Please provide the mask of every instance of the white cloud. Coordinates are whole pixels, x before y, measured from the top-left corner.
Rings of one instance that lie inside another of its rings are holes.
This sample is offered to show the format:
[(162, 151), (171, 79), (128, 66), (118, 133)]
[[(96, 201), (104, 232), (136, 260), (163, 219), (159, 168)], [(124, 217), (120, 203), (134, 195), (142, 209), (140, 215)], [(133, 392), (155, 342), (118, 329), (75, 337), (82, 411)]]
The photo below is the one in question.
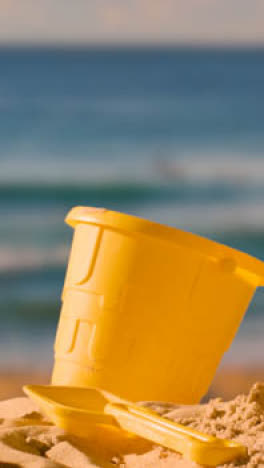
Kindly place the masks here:
[(166, 41), (179, 42), (264, 42), (264, 0), (22, 0), (0, 0), (0, 42), (21, 41), (40, 42), (102, 42), (111, 41), (124, 42), (133, 41), (162, 42)]

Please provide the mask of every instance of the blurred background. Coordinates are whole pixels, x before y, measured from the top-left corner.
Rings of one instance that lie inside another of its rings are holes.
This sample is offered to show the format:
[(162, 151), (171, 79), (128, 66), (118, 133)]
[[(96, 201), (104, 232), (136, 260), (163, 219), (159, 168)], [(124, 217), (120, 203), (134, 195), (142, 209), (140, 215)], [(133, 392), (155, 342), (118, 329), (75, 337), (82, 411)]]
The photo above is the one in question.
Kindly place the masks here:
[[(16, 393), (26, 374), (41, 379), (48, 378), (53, 358), (53, 344), (60, 307), (60, 297), (72, 232), (64, 223), (65, 214), (74, 205), (100, 206), (144, 217), (202, 235), (264, 259), (264, 60), (263, 1), (191, 1), (185, 6), (168, 0), (123, 2), (114, 0), (90, 3), (79, 0), (75, 2), (24, 0), (23, 7), (10, 0), (0, 4), (0, 274), (0, 367), (3, 395)], [(213, 391), (225, 395), (244, 388), (257, 378), (263, 378), (264, 291), (259, 288), (232, 347), (225, 357)]]

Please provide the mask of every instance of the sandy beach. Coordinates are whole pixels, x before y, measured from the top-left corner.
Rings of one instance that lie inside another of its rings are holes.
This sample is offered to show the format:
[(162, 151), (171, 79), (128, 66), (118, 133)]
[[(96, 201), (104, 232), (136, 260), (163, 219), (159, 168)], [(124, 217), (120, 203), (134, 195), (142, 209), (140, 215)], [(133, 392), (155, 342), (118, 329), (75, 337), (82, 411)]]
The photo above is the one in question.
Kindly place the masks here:
[[(39, 468), (109, 468), (114, 466), (125, 468), (194, 468), (202, 466), (183, 458), (180, 454), (136, 437), (130, 438), (123, 433), (117, 438), (109, 440), (101, 435), (88, 440), (78, 438), (56, 427), (42, 415), (35, 403), (24, 396), (0, 402), (0, 467)], [(246, 449), (244, 455), (222, 466), (228, 468), (239, 466), (245, 468), (253, 468), (262, 467), (264, 463), (264, 384), (255, 383), (246, 395), (240, 395), (228, 402), (218, 399), (212, 399), (207, 404), (188, 406), (178, 406), (173, 404), (149, 402), (142, 403), (164, 417), (170, 420), (218, 437), (232, 439), (243, 445)]]

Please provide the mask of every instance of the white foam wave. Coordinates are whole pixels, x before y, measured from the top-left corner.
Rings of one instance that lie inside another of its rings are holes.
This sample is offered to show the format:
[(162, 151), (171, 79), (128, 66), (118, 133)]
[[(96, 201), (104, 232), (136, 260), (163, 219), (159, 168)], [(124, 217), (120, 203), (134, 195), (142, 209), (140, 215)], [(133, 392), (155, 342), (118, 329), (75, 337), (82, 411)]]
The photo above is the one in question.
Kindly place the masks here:
[(41, 155), (37, 156), (28, 150), (27, 154), (14, 154), (1, 157), (1, 164), (0, 183), (5, 185), (21, 183), (30, 185), (35, 184), (55, 185), (67, 184), (71, 186), (80, 183), (86, 184), (91, 183), (96, 184), (109, 183), (135, 183), (139, 182), (147, 184), (154, 183), (159, 184), (166, 183), (177, 184), (181, 183), (200, 184), (227, 184), (239, 187), (260, 185), (264, 187), (264, 155), (257, 153), (253, 155), (237, 151), (229, 153), (224, 147), (218, 154), (215, 150), (203, 152), (198, 149), (187, 152), (175, 146), (161, 148), (154, 144), (147, 146), (119, 144), (109, 146), (107, 142), (102, 142), (90, 147), (85, 155)]
[(262, 231), (264, 230), (264, 203), (262, 199), (257, 201), (245, 202), (207, 203), (180, 204), (175, 203), (157, 204), (147, 208), (143, 206), (137, 214), (161, 223), (172, 225), (177, 228), (195, 232), (209, 233), (212, 232), (230, 232), (235, 231), (240, 233), (244, 232), (248, 233)]
[(0, 249), (0, 273), (27, 271), (37, 270), (46, 267), (52, 267), (63, 266), (67, 263), (68, 247), (62, 246), (50, 248), (40, 248), (14, 247), (4, 246), (2, 245)]
[(228, 184), (232, 184), (242, 185), (250, 183), (264, 183), (264, 158), (260, 156), (240, 155), (237, 154), (216, 153), (206, 156), (199, 154), (192, 156), (182, 157), (176, 160), (163, 158), (157, 161), (157, 166), (162, 174), (171, 180), (183, 180), (191, 182), (215, 183), (220, 182)]
[(261, 365), (263, 362), (263, 330), (264, 322), (259, 320), (257, 323), (259, 327), (259, 331), (247, 336), (239, 335), (235, 338), (229, 350), (224, 356), (221, 364), (224, 368), (225, 365), (233, 365), (242, 364), (246, 366), (252, 365), (252, 363)]

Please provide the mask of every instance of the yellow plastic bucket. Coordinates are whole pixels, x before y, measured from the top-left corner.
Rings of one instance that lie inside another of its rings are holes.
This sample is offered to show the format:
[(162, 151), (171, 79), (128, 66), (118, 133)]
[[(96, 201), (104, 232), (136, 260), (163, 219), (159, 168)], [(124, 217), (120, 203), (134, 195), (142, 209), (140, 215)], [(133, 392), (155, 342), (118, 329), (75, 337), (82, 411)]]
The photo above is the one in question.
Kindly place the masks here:
[(228, 349), (257, 287), (264, 284), (264, 263), (246, 254), (198, 236), (132, 216), (97, 208), (77, 207), (71, 210), (65, 221), (75, 229), (72, 248), (63, 293), (63, 303), (55, 345), (55, 362), (52, 380), (53, 385), (96, 386), (130, 400), (156, 400), (183, 403), (197, 403), (207, 391), (223, 353)]

